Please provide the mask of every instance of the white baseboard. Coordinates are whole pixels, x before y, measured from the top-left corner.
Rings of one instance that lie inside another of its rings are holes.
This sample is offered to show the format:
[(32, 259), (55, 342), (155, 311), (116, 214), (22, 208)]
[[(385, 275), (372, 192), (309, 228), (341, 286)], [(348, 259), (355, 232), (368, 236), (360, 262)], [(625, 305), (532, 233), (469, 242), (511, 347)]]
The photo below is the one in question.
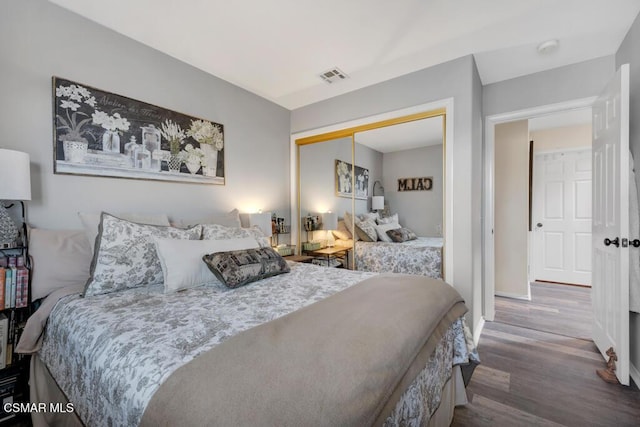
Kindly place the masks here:
[(531, 301), (531, 295), (514, 294), (496, 291), (495, 296), (505, 297), (510, 298), (524, 300)]
[(477, 346), (480, 338), (481, 333), (485, 324), (485, 320), (484, 317), (481, 317), (477, 324), (474, 328), (473, 337), (474, 344)]
[(630, 370), (629, 368), (630, 377), (632, 378), (636, 385), (640, 387), (640, 370), (632, 364), (630, 364)]

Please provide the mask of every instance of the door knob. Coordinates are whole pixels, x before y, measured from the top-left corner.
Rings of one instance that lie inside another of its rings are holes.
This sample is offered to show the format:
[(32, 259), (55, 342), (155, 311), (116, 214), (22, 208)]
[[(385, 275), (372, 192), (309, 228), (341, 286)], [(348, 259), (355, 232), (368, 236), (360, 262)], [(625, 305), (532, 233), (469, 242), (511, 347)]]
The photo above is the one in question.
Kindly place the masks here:
[(619, 238), (617, 237), (612, 240), (608, 239), (610, 238), (605, 238), (604, 241), (605, 246), (608, 246), (613, 245), (617, 247), (619, 247)]
[(540, 228), (544, 225), (543, 224), (539, 222), (539, 223), (536, 224), (536, 227)]
[(636, 248), (640, 247), (640, 239), (634, 239), (629, 242), (630, 245)]

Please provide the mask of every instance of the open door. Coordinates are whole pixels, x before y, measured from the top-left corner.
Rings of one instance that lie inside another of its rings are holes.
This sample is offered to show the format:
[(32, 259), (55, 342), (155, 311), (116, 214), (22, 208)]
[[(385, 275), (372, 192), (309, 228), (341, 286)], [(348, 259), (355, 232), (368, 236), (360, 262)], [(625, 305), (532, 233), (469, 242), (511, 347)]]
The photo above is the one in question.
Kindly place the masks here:
[(604, 357), (608, 359), (605, 352), (612, 347), (617, 354), (617, 364), (616, 375), (621, 384), (629, 385), (629, 255), (628, 250), (629, 210), (629, 64), (624, 64), (593, 105), (593, 218), (592, 225), (593, 247), (592, 300), (594, 316), (593, 331), (593, 340)]

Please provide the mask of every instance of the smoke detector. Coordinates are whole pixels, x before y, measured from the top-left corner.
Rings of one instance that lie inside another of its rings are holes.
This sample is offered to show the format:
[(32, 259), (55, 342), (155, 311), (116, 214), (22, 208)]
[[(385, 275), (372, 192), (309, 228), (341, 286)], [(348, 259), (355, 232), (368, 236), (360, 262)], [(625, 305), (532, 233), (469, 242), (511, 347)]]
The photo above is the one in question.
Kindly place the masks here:
[(331, 84), (348, 78), (348, 75), (342, 71), (338, 67), (334, 67), (330, 69), (323, 72), (319, 75), (326, 83)]
[(543, 54), (548, 54), (554, 51), (558, 48), (559, 42), (557, 39), (552, 39), (541, 43), (537, 48), (538, 53)]

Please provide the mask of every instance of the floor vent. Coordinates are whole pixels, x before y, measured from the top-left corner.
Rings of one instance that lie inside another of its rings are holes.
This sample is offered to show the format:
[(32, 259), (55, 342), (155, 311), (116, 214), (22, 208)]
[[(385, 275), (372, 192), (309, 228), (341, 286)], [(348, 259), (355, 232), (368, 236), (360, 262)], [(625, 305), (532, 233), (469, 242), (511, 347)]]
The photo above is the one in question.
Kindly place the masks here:
[(324, 72), (319, 75), (324, 81), (330, 84), (349, 78), (346, 74), (337, 67), (334, 67)]

